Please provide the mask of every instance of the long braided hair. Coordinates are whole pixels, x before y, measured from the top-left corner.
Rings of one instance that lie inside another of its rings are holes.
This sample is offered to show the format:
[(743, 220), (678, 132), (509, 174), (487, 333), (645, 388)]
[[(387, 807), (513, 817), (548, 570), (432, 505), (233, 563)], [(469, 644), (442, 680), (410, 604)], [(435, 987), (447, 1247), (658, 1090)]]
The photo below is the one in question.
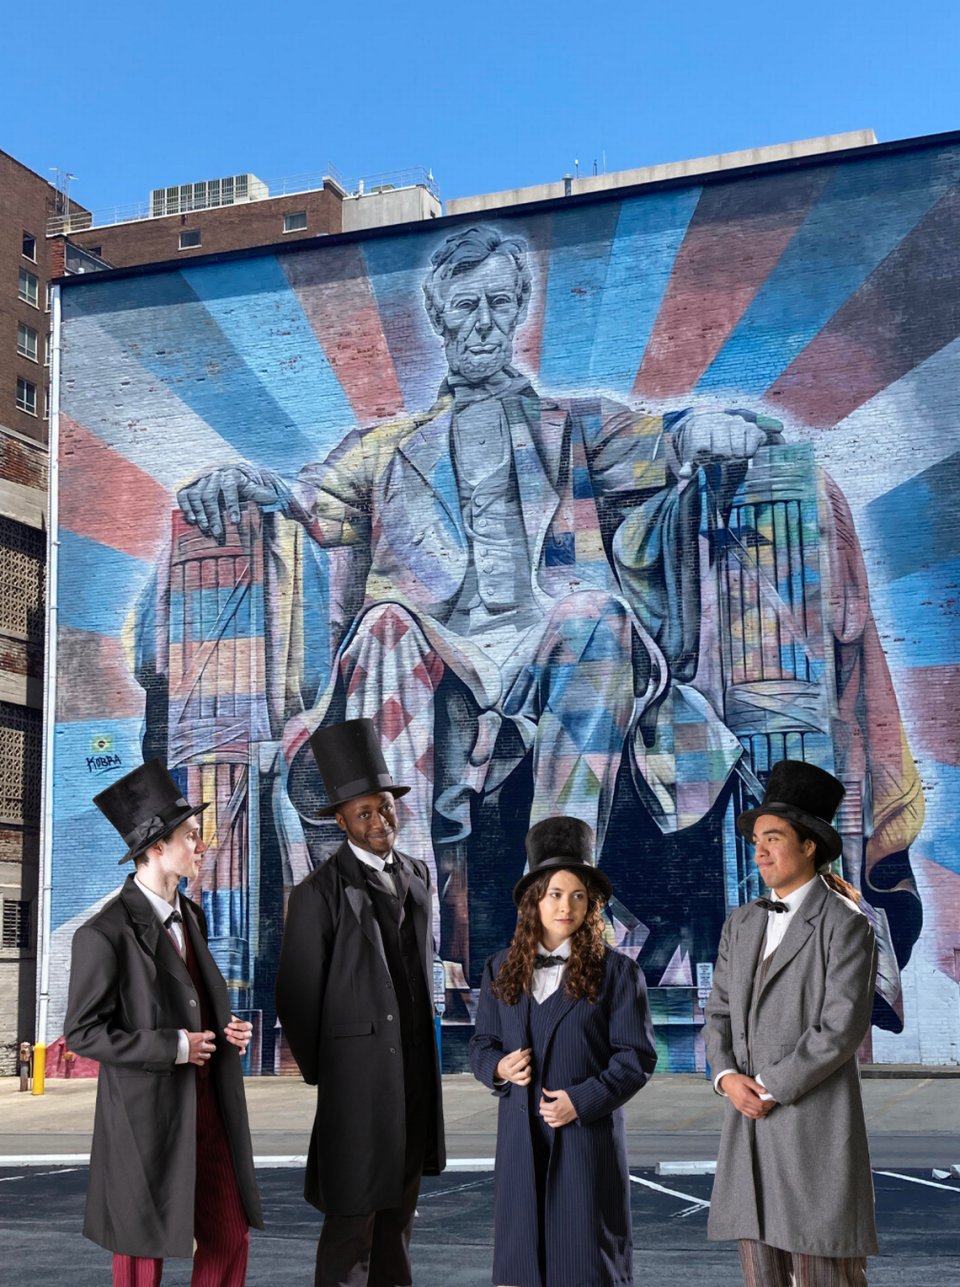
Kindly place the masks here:
[(797, 823), (790, 820), (789, 824), (797, 835), (801, 842), (808, 840), (813, 841), (816, 846), (815, 861), (818, 873), (827, 886), (840, 895), (859, 905), (862, 897), (861, 892), (844, 879), (831, 872), (827, 866), (828, 860), (823, 851), (822, 843), (814, 832)]
[[(535, 959), (543, 931), (538, 905), (546, 895), (551, 880), (560, 869), (555, 868), (541, 874), (526, 889), (520, 903), (516, 928), (507, 956), (493, 984), (493, 995), (510, 1005), (515, 1005), (524, 991), (529, 992)], [(577, 869), (569, 872), (582, 880), (588, 896), (588, 910), (584, 920), (571, 939), (571, 952), (564, 976), (564, 985), (568, 996), (595, 1004), (603, 981), (605, 948), (603, 937), (604, 923), (602, 912), (605, 899), (594, 882)]]

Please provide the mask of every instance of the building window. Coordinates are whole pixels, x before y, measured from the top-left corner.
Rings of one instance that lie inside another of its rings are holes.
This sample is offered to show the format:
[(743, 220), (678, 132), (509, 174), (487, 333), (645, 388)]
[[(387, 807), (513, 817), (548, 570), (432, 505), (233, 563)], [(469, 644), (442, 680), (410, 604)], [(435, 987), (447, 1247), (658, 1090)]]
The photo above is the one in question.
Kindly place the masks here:
[(0, 819), (7, 822), (22, 823), (38, 821), (41, 801), (41, 765), (42, 727), (40, 711), (0, 701)]
[(49, 387), (45, 387), (44, 392), (44, 409), (43, 416), (44, 420), (49, 419)]
[(28, 949), (30, 945), (29, 922), (29, 902), (22, 900), (3, 898), (2, 937), (2, 948)]
[(284, 233), (306, 230), (307, 226), (307, 215), (306, 211), (284, 214), (284, 225), (283, 229)]
[(34, 384), (18, 376), (16, 399), (17, 407), (25, 413), (36, 416), (36, 400), (37, 390)]
[(38, 332), (24, 323), (19, 323), (17, 337), (17, 351), (19, 355), (36, 362), (38, 351)]
[(43, 532), (28, 525), (0, 516), (0, 633), (29, 641), (42, 641), (44, 636), (46, 539)]
[(179, 249), (189, 249), (201, 247), (201, 231), (197, 229), (181, 231), (179, 235)]
[(46, 289), (46, 303), (45, 307), (47, 312), (51, 310), (53, 298), (53, 293), (55, 288), (53, 285), (48, 283)]
[(36, 238), (24, 230), (22, 237), (22, 255), (31, 261), (36, 263)]
[(36, 307), (38, 306), (39, 292), (39, 282), (37, 276), (22, 268), (19, 271), (19, 281), (18, 294), (20, 299)]
[(44, 352), (45, 353), (44, 360), (44, 365), (48, 368), (50, 364), (51, 348), (50, 336), (49, 335), (45, 337)]

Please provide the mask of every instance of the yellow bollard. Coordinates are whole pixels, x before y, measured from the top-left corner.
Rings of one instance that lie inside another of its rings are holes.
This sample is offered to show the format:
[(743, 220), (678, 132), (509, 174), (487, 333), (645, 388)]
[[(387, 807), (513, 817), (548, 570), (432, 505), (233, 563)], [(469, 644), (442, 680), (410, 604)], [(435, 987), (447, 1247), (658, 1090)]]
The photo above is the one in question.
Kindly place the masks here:
[(32, 1095), (42, 1095), (44, 1091), (45, 1065), (46, 1046), (42, 1044), (36, 1044), (33, 1051), (33, 1074)]

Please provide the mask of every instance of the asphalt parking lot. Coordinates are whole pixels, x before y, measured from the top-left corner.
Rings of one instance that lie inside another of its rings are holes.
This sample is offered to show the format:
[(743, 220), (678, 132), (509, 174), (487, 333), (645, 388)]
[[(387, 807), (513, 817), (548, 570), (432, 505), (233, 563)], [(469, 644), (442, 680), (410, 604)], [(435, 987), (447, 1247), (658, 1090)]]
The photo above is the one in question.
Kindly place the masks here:
[[(73, 1287), (102, 1287), (110, 1281), (110, 1255), (81, 1237), (87, 1167), (0, 1167), (0, 1236), (4, 1282), (66, 1281)], [(634, 1168), (632, 1191), (636, 1283), (670, 1287), (710, 1284), (714, 1287), (742, 1287), (735, 1246), (706, 1242), (707, 1206), (713, 1181), (710, 1175), (658, 1175), (653, 1168)], [(960, 1287), (960, 1179), (953, 1176), (934, 1178), (932, 1170), (904, 1169), (895, 1175), (874, 1174), (881, 1253), (867, 1264), (870, 1287)], [(489, 1171), (451, 1171), (423, 1182), (413, 1246), (414, 1280), (418, 1287), (486, 1287), (491, 1281), (493, 1212), (493, 1174)], [(302, 1200), (302, 1171), (272, 1167), (258, 1172), (268, 1229), (252, 1236), (248, 1283), (273, 1287), (312, 1283), (316, 1243), (322, 1217)], [(166, 1262), (163, 1282), (170, 1287), (187, 1287), (192, 1264), (185, 1259)]]

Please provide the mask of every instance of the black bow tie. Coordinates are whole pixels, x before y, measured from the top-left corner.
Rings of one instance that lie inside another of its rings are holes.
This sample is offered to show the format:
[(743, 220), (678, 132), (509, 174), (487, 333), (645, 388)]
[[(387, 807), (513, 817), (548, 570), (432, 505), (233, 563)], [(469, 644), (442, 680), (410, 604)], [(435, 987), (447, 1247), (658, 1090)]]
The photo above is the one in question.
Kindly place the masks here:
[(756, 901), (757, 906), (777, 913), (790, 911), (788, 907), (785, 903), (764, 897), (759, 897)]
[(534, 961), (534, 968), (537, 969), (547, 968), (559, 965), (567, 965), (567, 958), (562, 956), (556, 955), (547, 956), (537, 955)]
[(393, 876), (399, 869), (399, 865), (396, 859), (394, 858), (384, 861), (382, 871)]
[(165, 927), (169, 929), (172, 924), (182, 924), (182, 918), (181, 914), (178, 910), (174, 910), (166, 919), (164, 922)]

